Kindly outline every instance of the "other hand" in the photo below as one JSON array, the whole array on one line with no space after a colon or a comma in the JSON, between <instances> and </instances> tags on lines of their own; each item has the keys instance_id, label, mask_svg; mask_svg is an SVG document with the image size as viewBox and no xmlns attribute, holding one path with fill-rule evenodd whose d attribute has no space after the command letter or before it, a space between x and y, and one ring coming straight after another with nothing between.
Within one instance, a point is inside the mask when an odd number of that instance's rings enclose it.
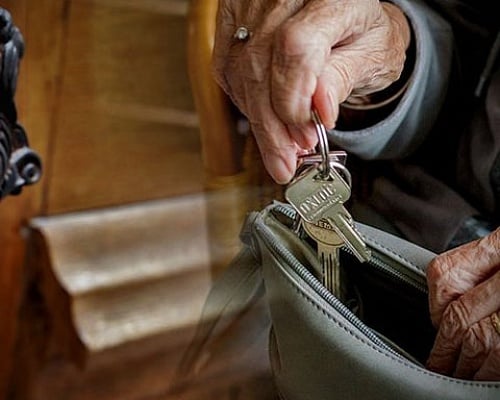
<instances>
[{"instance_id":1,"label":"other hand","mask_svg":"<svg viewBox=\"0 0 500 400\"><path fill-rule=\"evenodd\" d=\"M484 380L500 380L500 287L500 228L486 237L451 250L435 258L428 267L427 272L431 318L438 331L437 337L427 364L430 369L440 373L465 379Z\"/></svg>"}]
</instances>

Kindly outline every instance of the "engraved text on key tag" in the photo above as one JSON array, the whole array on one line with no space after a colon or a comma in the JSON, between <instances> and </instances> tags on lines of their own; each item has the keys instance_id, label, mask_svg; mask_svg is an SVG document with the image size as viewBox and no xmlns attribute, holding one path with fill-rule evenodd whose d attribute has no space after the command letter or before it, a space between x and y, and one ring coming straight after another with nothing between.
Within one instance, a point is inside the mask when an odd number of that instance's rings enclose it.
<instances>
[{"instance_id":1,"label":"engraved text on key tag","mask_svg":"<svg viewBox=\"0 0 500 400\"><path fill-rule=\"evenodd\" d=\"M321 178L321 174L316 167L311 167L299 176L296 180L289 184L285 192L285 198L296 210L305 221L313 223L317 223L328 209L338 204L342 204L350 198L350 188L347 184L333 168L327 179Z\"/></svg>"}]
</instances>

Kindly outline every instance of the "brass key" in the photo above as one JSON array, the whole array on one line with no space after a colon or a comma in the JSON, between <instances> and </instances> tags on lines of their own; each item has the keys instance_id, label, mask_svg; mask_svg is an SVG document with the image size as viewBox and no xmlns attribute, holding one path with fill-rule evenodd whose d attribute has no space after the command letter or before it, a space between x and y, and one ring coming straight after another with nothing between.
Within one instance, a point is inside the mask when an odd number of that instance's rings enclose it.
<instances>
[{"instance_id":1,"label":"brass key","mask_svg":"<svg viewBox=\"0 0 500 400\"><path fill-rule=\"evenodd\" d=\"M341 298L340 262L339 255L340 247L344 244L343 240L336 232L328 222L324 220L320 220L316 225L308 222L303 222L304 231L317 243L317 252L319 260L322 266L322 281L324 286L333 294L338 298Z\"/></svg>"}]
</instances>

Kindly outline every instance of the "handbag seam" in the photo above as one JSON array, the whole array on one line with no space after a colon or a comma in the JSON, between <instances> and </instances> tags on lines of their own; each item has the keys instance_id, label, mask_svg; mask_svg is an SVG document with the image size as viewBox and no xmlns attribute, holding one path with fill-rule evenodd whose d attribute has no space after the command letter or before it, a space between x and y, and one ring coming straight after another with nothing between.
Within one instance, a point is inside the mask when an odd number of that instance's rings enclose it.
<instances>
[{"instance_id":1,"label":"handbag seam","mask_svg":"<svg viewBox=\"0 0 500 400\"><path fill-rule=\"evenodd\" d=\"M420 369L415 366L400 359L392 355L383 352L372 343L373 342L368 341L327 312L325 308L320 306L315 300L305 293L295 284L284 276L283 272L280 270L280 278L288 285L292 287L295 292L328 318L330 320L352 336L354 338L367 345L378 353L399 363L411 369L420 374L451 383L472 387L492 389L496 389L500 388L500 383L490 383L490 384L471 381L464 381L437 374L432 373L429 371Z\"/></svg>"},{"instance_id":2,"label":"handbag seam","mask_svg":"<svg viewBox=\"0 0 500 400\"><path fill-rule=\"evenodd\" d=\"M422 267L398 253L396 252L392 249L381 243L372 237L368 238L373 243L380 247L382 249L388 252L392 255L404 262L405 262L416 269L424 273L426 269Z\"/></svg>"}]
</instances>

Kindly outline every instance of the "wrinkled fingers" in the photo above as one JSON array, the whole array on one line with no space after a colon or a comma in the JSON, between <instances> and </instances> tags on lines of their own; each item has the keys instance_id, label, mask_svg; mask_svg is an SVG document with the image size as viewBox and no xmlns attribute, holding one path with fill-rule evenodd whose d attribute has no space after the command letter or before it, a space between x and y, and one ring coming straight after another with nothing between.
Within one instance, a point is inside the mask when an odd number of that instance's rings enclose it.
<instances>
[{"instance_id":1,"label":"wrinkled fingers","mask_svg":"<svg viewBox=\"0 0 500 400\"><path fill-rule=\"evenodd\" d=\"M381 8L378 1L368 0L361 1L357 0L311 0L296 14L285 22L276 33L273 54L272 83L273 105L277 113L286 124L303 125L307 123L312 105L311 101L318 85L318 78L322 73L331 53L331 49L354 34L361 35L370 27L380 14Z\"/></svg>"},{"instance_id":2,"label":"wrinkled fingers","mask_svg":"<svg viewBox=\"0 0 500 400\"><path fill-rule=\"evenodd\" d=\"M429 289L429 299L431 318L436 327L440 325L443 313L450 303L478 285L500 270L500 230L499 228L487 236L439 255L430 263L426 270Z\"/></svg>"},{"instance_id":3,"label":"wrinkled fingers","mask_svg":"<svg viewBox=\"0 0 500 400\"><path fill-rule=\"evenodd\" d=\"M464 337L454 376L463 379L488 380L500 380L500 319L498 311L476 323L470 328Z\"/></svg>"},{"instance_id":4,"label":"wrinkled fingers","mask_svg":"<svg viewBox=\"0 0 500 400\"><path fill-rule=\"evenodd\" d=\"M467 292L463 295L449 304L443 314L436 339L427 364L428 368L437 372L448 375L457 375L461 376L474 374L481 369L487 357L489 363L498 361L494 359L489 359L490 353L495 354L498 350L498 338L492 333L498 334L490 316L500 310L500 297L498 293L500 289L500 270L490 278ZM475 359L473 364L465 365L471 358Z\"/></svg>"}]
</instances>

